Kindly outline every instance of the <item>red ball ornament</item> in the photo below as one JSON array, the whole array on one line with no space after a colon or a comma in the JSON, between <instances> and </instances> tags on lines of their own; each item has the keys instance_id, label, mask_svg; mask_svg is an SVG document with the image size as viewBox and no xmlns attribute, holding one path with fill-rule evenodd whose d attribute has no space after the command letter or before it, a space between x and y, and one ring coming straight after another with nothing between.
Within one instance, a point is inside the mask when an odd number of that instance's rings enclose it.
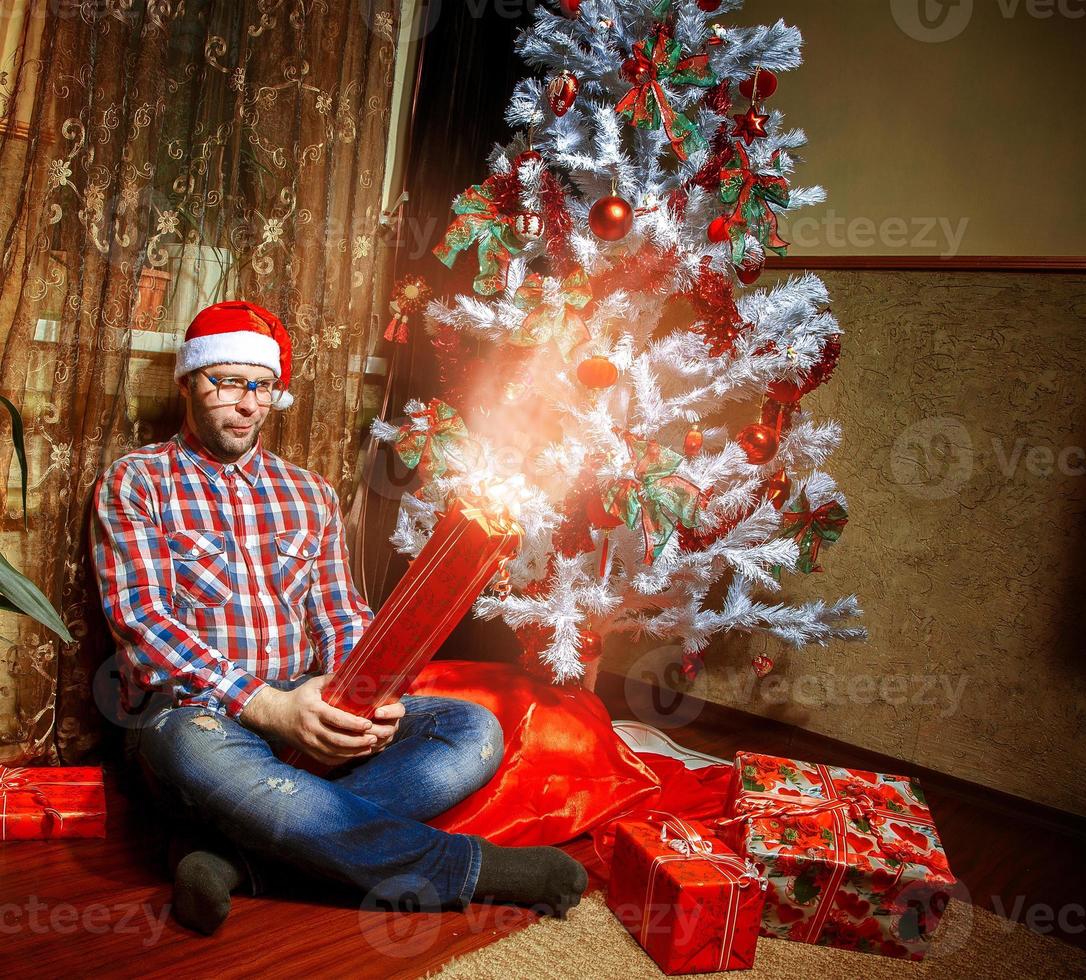
<instances>
[{"instance_id":1,"label":"red ball ornament","mask_svg":"<svg viewBox=\"0 0 1086 980\"><path fill-rule=\"evenodd\" d=\"M705 12L714 12L718 10L721 4L722 0L697 0L697 5L699 9Z\"/></svg>"},{"instance_id":2,"label":"red ball ornament","mask_svg":"<svg viewBox=\"0 0 1086 980\"><path fill-rule=\"evenodd\" d=\"M763 465L773 459L779 447L778 437L774 429L761 423L754 423L741 430L737 435L736 440L744 451L749 462L756 465Z\"/></svg>"},{"instance_id":3,"label":"red ball ornament","mask_svg":"<svg viewBox=\"0 0 1086 980\"><path fill-rule=\"evenodd\" d=\"M520 212L513 218L514 230L518 237L525 241L536 241L544 235L544 222L542 216L534 212Z\"/></svg>"},{"instance_id":4,"label":"red ball ornament","mask_svg":"<svg viewBox=\"0 0 1086 980\"><path fill-rule=\"evenodd\" d=\"M791 404L799 401L805 393L803 385L789 379L783 379L772 383L768 387L768 393L773 400L784 404Z\"/></svg>"},{"instance_id":5,"label":"red ball ornament","mask_svg":"<svg viewBox=\"0 0 1086 980\"><path fill-rule=\"evenodd\" d=\"M566 114L575 101L579 88L579 81L573 73L567 70L562 70L552 78L547 87L546 92L549 105L556 116L561 117Z\"/></svg>"},{"instance_id":6,"label":"red ball ornament","mask_svg":"<svg viewBox=\"0 0 1086 980\"><path fill-rule=\"evenodd\" d=\"M757 677L762 678L768 675L774 668L775 664L770 658L764 655L760 655L752 660L751 665Z\"/></svg>"},{"instance_id":7,"label":"red ball ornament","mask_svg":"<svg viewBox=\"0 0 1086 980\"><path fill-rule=\"evenodd\" d=\"M585 514L592 527L605 530L609 530L617 527L623 523L622 519L616 517L604 508L602 500L598 491L589 494L585 509Z\"/></svg>"},{"instance_id":8,"label":"red ball ornament","mask_svg":"<svg viewBox=\"0 0 1086 980\"><path fill-rule=\"evenodd\" d=\"M532 150L526 150L518 155L514 160L514 170L518 171L524 164L542 161L543 157L538 151Z\"/></svg>"},{"instance_id":9,"label":"red ball ornament","mask_svg":"<svg viewBox=\"0 0 1086 980\"><path fill-rule=\"evenodd\" d=\"M699 427L695 424L686 434L684 442L684 454L688 457L693 457L699 454L703 448L704 436Z\"/></svg>"},{"instance_id":10,"label":"red ball ornament","mask_svg":"<svg viewBox=\"0 0 1086 980\"><path fill-rule=\"evenodd\" d=\"M580 9L582 0L560 0L559 5L562 14L568 18L575 19L580 16Z\"/></svg>"},{"instance_id":11,"label":"red ball ornament","mask_svg":"<svg viewBox=\"0 0 1086 980\"><path fill-rule=\"evenodd\" d=\"M729 216L721 215L714 219L708 227L707 234L708 239L715 244L719 244L727 239L730 220Z\"/></svg>"},{"instance_id":12,"label":"red ball ornament","mask_svg":"<svg viewBox=\"0 0 1086 980\"><path fill-rule=\"evenodd\" d=\"M746 285L751 285L759 279L764 269L765 263L764 258L752 259L749 256L741 265L736 268L736 275L740 282Z\"/></svg>"},{"instance_id":13,"label":"red ball ornament","mask_svg":"<svg viewBox=\"0 0 1086 980\"><path fill-rule=\"evenodd\" d=\"M768 479L763 485L763 493L764 499L771 503L775 509L780 510L784 507L791 495L791 482L786 471L782 470Z\"/></svg>"},{"instance_id":14,"label":"red ball ornament","mask_svg":"<svg viewBox=\"0 0 1086 980\"><path fill-rule=\"evenodd\" d=\"M599 633L590 629L582 628L578 630L580 645L580 660L584 663L588 663L599 658L603 651L603 639Z\"/></svg>"},{"instance_id":15,"label":"red ball ornament","mask_svg":"<svg viewBox=\"0 0 1086 980\"><path fill-rule=\"evenodd\" d=\"M604 356L596 356L587 359L579 364L577 370L577 376L582 384L591 389L603 389L611 387L617 381L619 374L617 367Z\"/></svg>"},{"instance_id":16,"label":"red ball ornament","mask_svg":"<svg viewBox=\"0 0 1086 980\"><path fill-rule=\"evenodd\" d=\"M589 226L597 237L605 241L618 241L626 237L632 229L634 216L633 207L624 199L616 195L599 199L592 207L589 216Z\"/></svg>"},{"instance_id":17,"label":"red ball ornament","mask_svg":"<svg viewBox=\"0 0 1086 980\"><path fill-rule=\"evenodd\" d=\"M766 69L759 69L756 74L741 82L738 87L741 95L752 102L760 102L772 96L776 91L778 84L777 76L773 72Z\"/></svg>"}]
</instances>

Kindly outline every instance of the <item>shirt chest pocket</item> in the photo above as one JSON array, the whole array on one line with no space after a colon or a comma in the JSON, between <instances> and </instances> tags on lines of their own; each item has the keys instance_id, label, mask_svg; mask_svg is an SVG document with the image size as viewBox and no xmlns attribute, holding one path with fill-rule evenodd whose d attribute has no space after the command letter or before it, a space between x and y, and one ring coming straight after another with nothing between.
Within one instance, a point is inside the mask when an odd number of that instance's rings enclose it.
<instances>
[{"instance_id":1,"label":"shirt chest pocket","mask_svg":"<svg viewBox=\"0 0 1086 980\"><path fill-rule=\"evenodd\" d=\"M233 594L230 571L225 552L225 536L221 533L209 530L188 530L168 533L167 537L174 573L175 597L178 602L187 606L221 606L226 604Z\"/></svg>"},{"instance_id":2,"label":"shirt chest pocket","mask_svg":"<svg viewBox=\"0 0 1086 980\"><path fill-rule=\"evenodd\" d=\"M300 602L308 592L311 574L319 549L319 538L316 534L306 531L299 530L280 532L276 536L277 586L281 596L290 606Z\"/></svg>"}]
</instances>

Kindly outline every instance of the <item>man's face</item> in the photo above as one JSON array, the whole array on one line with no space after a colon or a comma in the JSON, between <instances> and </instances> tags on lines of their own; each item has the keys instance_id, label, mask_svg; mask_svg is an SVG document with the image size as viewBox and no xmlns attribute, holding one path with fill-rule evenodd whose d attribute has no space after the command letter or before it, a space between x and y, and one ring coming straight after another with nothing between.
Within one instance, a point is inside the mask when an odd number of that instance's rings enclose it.
<instances>
[{"instance_id":1,"label":"man's face","mask_svg":"<svg viewBox=\"0 0 1086 980\"><path fill-rule=\"evenodd\" d=\"M218 364L196 371L179 379L179 387L186 402L186 419L207 450L224 462L235 462L254 446L272 406L258 404L256 392L246 390L241 401L233 405L221 403L216 387L209 379L240 378L247 380L274 380L276 374L265 367L237 364Z\"/></svg>"}]
</instances>

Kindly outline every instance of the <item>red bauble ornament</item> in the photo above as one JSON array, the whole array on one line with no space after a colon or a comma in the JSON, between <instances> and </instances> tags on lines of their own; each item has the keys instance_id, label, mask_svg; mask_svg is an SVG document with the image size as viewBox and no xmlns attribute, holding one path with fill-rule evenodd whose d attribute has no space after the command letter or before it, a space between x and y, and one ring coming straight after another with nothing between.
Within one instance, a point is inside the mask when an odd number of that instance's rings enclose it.
<instances>
[{"instance_id":1,"label":"red bauble ornament","mask_svg":"<svg viewBox=\"0 0 1086 980\"><path fill-rule=\"evenodd\" d=\"M589 496L585 508L585 512L591 526L600 529L609 530L621 525L623 521L607 511L604 507L598 489Z\"/></svg>"},{"instance_id":2,"label":"red bauble ornament","mask_svg":"<svg viewBox=\"0 0 1086 980\"><path fill-rule=\"evenodd\" d=\"M751 665L756 675L760 678L767 676L774 668L775 664L768 656L760 655L752 660Z\"/></svg>"},{"instance_id":3,"label":"red bauble ornament","mask_svg":"<svg viewBox=\"0 0 1086 980\"><path fill-rule=\"evenodd\" d=\"M791 495L791 482L786 471L782 470L768 479L763 485L763 493L764 499L771 503L775 509L780 510L784 507Z\"/></svg>"},{"instance_id":4,"label":"red bauble ornament","mask_svg":"<svg viewBox=\"0 0 1086 980\"><path fill-rule=\"evenodd\" d=\"M769 119L768 115L758 113L753 104L745 114L736 115L732 117L736 124L736 130L732 135L737 139L742 139L748 147L757 138L764 138L768 136L765 126Z\"/></svg>"},{"instance_id":5,"label":"red bauble ornament","mask_svg":"<svg viewBox=\"0 0 1086 980\"><path fill-rule=\"evenodd\" d=\"M688 457L695 456L702 451L704 440L704 436L699 427L695 424L686 434L684 442L684 454Z\"/></svg>"},{"instance_id":6,"label":"red bauble ornament","mask_svg":"<svg viewBox=\"0 0 1086 980\"><path fill-rule=\"evenodd\" d=\"M573 73L567 70L562 70L552 78L547 87L546 92L549 105L556 116L561 117L566 114L575 101L579 88L579 81Z\"/></svg>"},{"instance_id":7,"label":"red bauble ornament","mask_svg":"<svg viewBox=\"0 0 1086 980\"><path fill-rule=\"evenodd\" d=\"M603 640L599 633L591 629L581 628L579 632L580 648L580 660L584 663L588 663L599 658L603 651Z\"/></svg>"},{"instance_id":8,"label":"red bauble ornament","mask_svg":"<svg viewBox=\"0 0 1086 980\"><path fill-rule=\"evenodd\" d=\"M626 237L632 229L634 215L633 207L624 199L616 195L599 199L592 207L589 216L590 228L597 237L605 241L618 241Z\"/></svg>"},{"instance_id":9,"label":"red bauble ornament","mask_svg":"<svg viewBox=\"0 0 1086 980\"><path fill-rule=\"evenodd\" d=\"M525 241L536 241L544 235L544 222L542 216L535 212L521 212L514 216L514 230L518 237Z\"/></svg>"},{"instance_id":10,"label":"red bauble ornament","mask_svg":"<svg viewBox=\"0 0 1086 980\"><path fill-rule=\"evenodd\" d=\"M769 426L759 423L754 423L741 430L737 435L736 440L744 451L749 462L756 465L762 465L773 459L779 447L779 442L777 434L774 429Z\"/></svg>"},{"instance_id":11,"label":"red bauble ornament","mask_svg":"<svg viewBox=\"0 0 1086 980\"><path fill-rule=\"evenodd\" d=\"M617 367L604 356L596 356L587 359L579 364L577 368L577 377L582 384L591 389L603 389L611 387L617 381L619 374Z\"/></svg>"},{"instance_id":12,"label":"red bauble ornament","mask_svg":"<svg viewBox=\"0 0 1086 980\"><path fill-rule=\"evenodd\" d=\"M707 234L708 239L716 245L728 239L729 216L721 215L712 221L708 227Z\"/></svg>"},{"instance_id":13,"label":"red bauble ornament","mask_svg":"<svg viewBox=\"0 0 1086 980\"><path fill-rule=\"evenodd\" d=\"M582 0L560 0L559 5L562 14L571 19L577 19L580 15L580 9Z\"/></svg>"},{"instance_id":14,"label":"red bauble ornament","mask_svg":"<svg viewBox=\"0 0 1086 980\"><path fill-rule=\"evenodd\" d=\"M746 285L751 285L759 279L764 269L765 263L764 258L752 259L749 255L740 266L736 267L736 275L740 282Z\"/></svg>"},{"instance_id":15,"label":"red bauble ornament","mask_svg":"<svg viewBox=\"0 0 1086 980\"><path fill-rule=\"evenodd\" d=\"M772 383L768 387L768 393L773 400L784 404L791 404L799 401L805 392L803 385L789 379L783 379Z\"/></svg>"},{"instance_id":16,"label":"red bauble ornament","mask_svg":"<svg viewBox=\"0 0 1086 980\"><path fill-rule=\"evenodd\" d=\"M542 156L538 151L532 150L526 150L518 155L514 160L514 170L517 171L524 165L528 163L542 161Z\"/></svg>"},{"instance_id":17,"label":"red bauble ornament","mask_svg":"<svg viewBox=\"0 0 1086 980\"><path fill-rule=\"evenodd\" d=\"M718 10L721 4L722 0L697 0L697 5L699 9L705 12L714 12Z\"/></svg>"},{"instance_id":18,"label":"red bauble ornament","mask_svg":"<svg viewBox=\"0 0 1086 980\"><path fill-rule=\"evenodd\" d=\"M777 77L773 72L766 69L759 69L756 74L741 82L738 87L741 95L753 103L764 101L774 94L778 85Z\"/></svg>"}]
</instances>

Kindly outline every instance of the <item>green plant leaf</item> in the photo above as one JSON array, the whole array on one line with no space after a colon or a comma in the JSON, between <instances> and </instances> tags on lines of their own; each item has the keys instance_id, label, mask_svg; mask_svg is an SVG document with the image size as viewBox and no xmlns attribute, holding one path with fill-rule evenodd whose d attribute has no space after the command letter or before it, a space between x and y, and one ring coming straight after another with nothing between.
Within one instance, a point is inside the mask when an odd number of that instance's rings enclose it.
<instances>
[{"instance_id":1,"label":"green plant leaf","mask_svg":"<svg viewBox=\"0 0 1086 980\"><path fill-rule=\"evenodd\" d=\"M8 410L12 420L12 436L14 448L20 465L24 530L27 530L27 505L28 469L24 441L24 427L20 412L13 403L4 396L0 395L0 400Z\"/></svg>"},{"instance_id":2,"label":"green plant leaf","mask_svg":"<svg viewBox=\"0 0 1086 980\"><path fill-rule=\"evenodd\" d=\"M20 573L0 553L0 594L19 612L31 617L57 634L65 642L72 643L72 637L57 611L36 585Z\"/></svg>"}]
</instances>

